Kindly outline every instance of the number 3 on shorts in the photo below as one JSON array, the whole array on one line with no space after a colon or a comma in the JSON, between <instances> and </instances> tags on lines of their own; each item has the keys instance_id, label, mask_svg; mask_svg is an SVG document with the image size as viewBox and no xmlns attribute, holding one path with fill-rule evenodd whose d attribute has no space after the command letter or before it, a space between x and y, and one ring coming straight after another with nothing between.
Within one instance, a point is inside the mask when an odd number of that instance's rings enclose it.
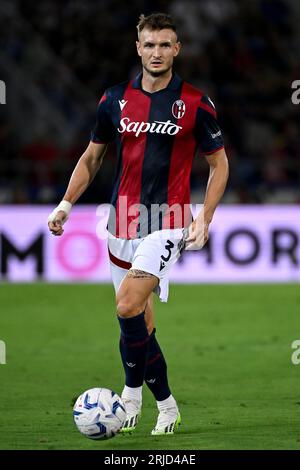
<instances>
[{"instance_id":1,"label":"number 3 on shorts","mask_svg":"<svg viewBox=\"0 0 300 470\"><path fill-rule=\"evenodd\" d=\"M165 246L165 248L167 251L167 256L161 255L160 270L160 271L165 267L167 262L170 260L171 256L171 251L173 247L174 249L174 244L172 241L168 240Z\"/></svg>"}]
</instances>

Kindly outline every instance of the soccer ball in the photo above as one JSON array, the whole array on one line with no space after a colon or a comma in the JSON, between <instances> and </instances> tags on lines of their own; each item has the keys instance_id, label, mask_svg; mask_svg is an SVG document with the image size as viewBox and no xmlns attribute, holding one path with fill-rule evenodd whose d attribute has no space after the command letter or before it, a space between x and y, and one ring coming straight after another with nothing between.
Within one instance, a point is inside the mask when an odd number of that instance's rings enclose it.
<instances>
[{"instance_id":1,"label":"soccer ball","mask_svg":"<svg viewBox=\"0 0 300 470\"><path fill-rule=\"evenodd\" d=\"M76 401L73 410L73 415L75 423L79 431L85 436L91 439L107 439L115 436L120 430L125 423L126 415L125 408L120 397L114 392L105 388L92 388L81 394Z\"/></svg>"}]
</instances>

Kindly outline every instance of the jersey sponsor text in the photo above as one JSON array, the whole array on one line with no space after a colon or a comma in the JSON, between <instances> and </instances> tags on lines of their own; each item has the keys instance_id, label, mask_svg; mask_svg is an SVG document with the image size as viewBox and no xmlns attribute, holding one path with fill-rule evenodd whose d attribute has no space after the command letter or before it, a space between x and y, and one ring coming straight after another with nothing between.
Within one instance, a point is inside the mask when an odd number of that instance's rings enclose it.
<instances>
[{"instance_id":1,"label":"jersey sponsor text","mask_svg":"<svg viewBox=\"0 0 300 470\"><path fill-rule=\"evenodd\" d=\"M131 118L125 117L120 120L120 127L117 129L119 133L128 132L134 132L136 137L138 137L140 133L145 133L145 132L165 134L171 135L175 135L183 128L173 123L169 120L165 122L163 121L155 121L151 123L147 122L138 122L130 121Z\"/></svg>"}]
</instances>

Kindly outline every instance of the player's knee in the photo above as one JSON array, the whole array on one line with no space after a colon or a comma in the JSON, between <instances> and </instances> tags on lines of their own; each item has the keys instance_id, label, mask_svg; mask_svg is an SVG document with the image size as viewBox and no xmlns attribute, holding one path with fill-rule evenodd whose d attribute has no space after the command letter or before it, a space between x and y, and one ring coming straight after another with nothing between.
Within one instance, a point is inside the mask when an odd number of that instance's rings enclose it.
<instances>
[{"instance_id":1,"label":"player's knee","mask_svg":"<svg viewBox=\"0 0 300 470\"><path fill-rule=\"evenodd\" d=\"M137 315L143 311L143 308L135 302L129 299L129 298L125 298L117 301L117 313L120 317L129 318Z\"/></svg>"}]
</instances>

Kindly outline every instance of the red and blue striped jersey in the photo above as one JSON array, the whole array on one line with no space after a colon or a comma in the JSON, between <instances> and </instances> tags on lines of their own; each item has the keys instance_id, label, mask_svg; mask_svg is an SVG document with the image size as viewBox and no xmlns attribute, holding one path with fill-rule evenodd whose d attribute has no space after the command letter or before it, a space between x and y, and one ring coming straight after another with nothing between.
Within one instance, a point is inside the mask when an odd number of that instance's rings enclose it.
<instances>
[{"instance_id":1,"label":"red and blue striped jersey","mask_svg":"<svg viewBox=\"0 0 300 470\"><path fill-rule=\"evenodd\" d=\"M116 140L118 159L111 203L111 210L108 223L108 230L114 235L121 238L134 238L143 237L157 229L187 227L192 219L189 208L190 202L190 176L193 159L198 148L203 155L211 154L224 147L223 139L216 117L216 110L210 98L174 74L167 87L156 92L150 93L143 90L141 84L141 74L133 80L110 88L104 94L98 105L96 124L92 132L91 140L95 143L108 143Z\"/></svg>"}]
</instances>

